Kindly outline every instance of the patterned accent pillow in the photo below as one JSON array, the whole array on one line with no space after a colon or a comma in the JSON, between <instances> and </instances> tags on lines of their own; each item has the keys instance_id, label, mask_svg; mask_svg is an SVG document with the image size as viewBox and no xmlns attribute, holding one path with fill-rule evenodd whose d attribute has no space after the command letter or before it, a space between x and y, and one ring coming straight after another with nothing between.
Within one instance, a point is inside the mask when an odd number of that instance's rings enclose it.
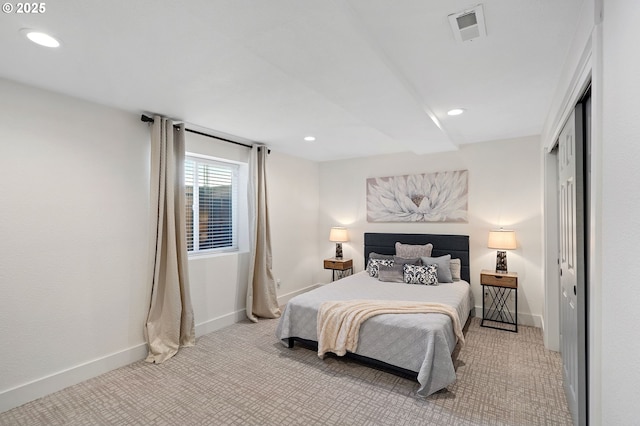
<instances>
[{"instance_id":1,"label":"patterned accent pillow","mask_svg":"<svg viewBox=\"0 0 640 426\"><path fill-rule=\"evenodd\" d=\"M392 266L394 262L393 261L392 259L370 259L367 265L367 270L370 276L376 278L378 277L378 269L380 265L388 266Z\"/></svg>"},{"instance_id":2,"label":"patterned accent pillow","mask_svg":"<svg viewBox=\"0 0 640 426\"><path fill-rule=\"evenodd\" d=\"M404 282L408 284L438 285L437 274L437 266L436 264L424 266L412 265L406 264L403 266L404 278Z\"/></svg>"},{"instance_id":3,"label":"patterned accent pillow","mask_svg":"<svg viewBox=\"0 0 640 426\"><path fill-rule=\"evenodd\" d=\"M395 244L396 256L406 258L414 258L426 256L426 257L431 256L433 245L429 243L425 245L417 245L403 244L397 241Z\"/></svg>"}]
</instances>

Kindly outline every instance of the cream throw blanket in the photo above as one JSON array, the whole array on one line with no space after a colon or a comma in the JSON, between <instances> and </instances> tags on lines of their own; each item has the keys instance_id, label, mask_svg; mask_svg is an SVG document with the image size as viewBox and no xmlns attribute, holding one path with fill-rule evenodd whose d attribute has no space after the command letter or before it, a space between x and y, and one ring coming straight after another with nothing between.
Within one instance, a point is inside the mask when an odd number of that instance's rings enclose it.
<instances>
[{"instance_id":1,"label":"cream throw blanket","mask_svg":"<svg viewBox=\"0 0 640 426\"><path fill-rule=\"evenodd\" d=\"M354 300L350 301L330 301L322 303L318 312L317 321L318 349L318 356L322 359L327 352L332 352L340 356L345 355L347 351L355 352L357 347L360 327L364 321L373 316L384 314L419 313L439 313L448 315L452 320L454 332L460 342L464 344L464 338L458 314L455 309L445 304L420 302L375 300Z\"/></svg>"}]
</instances>

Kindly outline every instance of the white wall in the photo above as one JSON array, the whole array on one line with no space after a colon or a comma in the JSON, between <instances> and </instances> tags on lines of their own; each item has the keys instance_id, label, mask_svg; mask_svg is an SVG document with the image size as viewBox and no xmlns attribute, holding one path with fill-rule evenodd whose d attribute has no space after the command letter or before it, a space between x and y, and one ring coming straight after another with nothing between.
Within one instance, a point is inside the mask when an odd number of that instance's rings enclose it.
<instances>
[{"instance_id":1,"label":"white wall","mask_svg":"<svg viewBox=\"0 0 640 426\"><path fill-rule=\"evenodd\" d=\"M285 303L291 297L319 283L323 264L318 251L319 189L319 163L290 156L272 150L268 163L268 189L274 277L282 282L277 291L280 303Z\"/></svg>"},{"instance_id":2,"label":"white wall","mask_svg":"<svg viewBox=\"0 0 640 426\"><path fill-rule=\"evenodd\" d=\"M149 302L150 285L147 278L149 191L149 132L135 115L16 84L0 79L0 177L0 339L3 348L0 352L0 411L74 382L116 365L134 361L145 354L143 327ZM62 377L49 377L69 369L76 369ZM29 383L40 380L40 388Z\"/></svg>"},{"instance_id":3,"label":"white wall","mask_svg":"<svg viewBox=\"0 0 640 426\"><path fill-rule=\"evenodd\" d=\"M150 286L147 271L148 256L149 172L149 130L136 113L129 113L0 79L0 204L0 342L0 412L147 356L143 330L149 303ZM283 281L278 293L282 301L315 284L321 266L317 260L318 164L272 152L269 161L269 189L275 275ZM192 259L188 262L197 336L244 318L248 257L245 243L239 252ZM187 150L242 162L248 156L248 149L188 134Z\"/></svg>"},{"instance_id":4,"label":"white wall","mask_svg":"<svg viewBox=\"0 0 640 426\"><path fill-rule=\"evenodd\" d=\"M543 308L541 218L541 173L539 137L524 138L463 145L458 151L428 155L398 154L320 163L320 193L319 252L324 257L332 257L336 246L328 241L330 226L342 225L348 228L351 241L343 244L344 256L353 258L356 271L363 270L363 232L439 233L465 234L470 236L471 281L477 307L482 306L481 289L479 282L480 269L494 269L496 251L486 247L489 231L500 226L516 230L519 248L508 253L508 267L519 274L519 323L541 326ZM468 223L366 223L366 178L462 169L469 170L469 188ZM322 277L324 283L331 279L331 271L324 271Z\"/></svg>"},{"instance_id":5,"label":"white wall","mask_svg":"<svg viewBox=\"0 0 640 426\"><path fill-rule=\"evenodd\" d=\"M593 424L637 424L640 375L640 340L636 339L638 311L636 304L640 299L640 287L635 277L640 276L640 264L638 260L640 233L638 218L640 210L640 193L637 188L640 177L640 111L638 104L640 92L640 57L629 53L637 51L637 42L640 38L640 27L636 24L640 18L640 3L628 1L605 1L604 6L604 19L602 27L602 158L602 203L602 257L601 262L602 280L599 284L601 293L602 383L601 392L602 412L600 421Z\"/></svg>"}]
</instances>

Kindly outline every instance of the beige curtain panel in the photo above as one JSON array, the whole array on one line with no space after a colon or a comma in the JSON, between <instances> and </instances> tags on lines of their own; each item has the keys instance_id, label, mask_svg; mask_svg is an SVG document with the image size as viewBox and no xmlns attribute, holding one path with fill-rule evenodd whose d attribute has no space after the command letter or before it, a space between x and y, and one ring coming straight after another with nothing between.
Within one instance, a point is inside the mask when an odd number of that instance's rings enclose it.
<instances>
[{"instance_id":1,"label":"beige curtain panel","mask_svg":"<svg viewBox=\"0 0 640 426\"><path fill-rule=\"evenodd\" d=\"M155 116L151 133L151 246L150 271L152 279L152 291L145 331L149 352L146 362L162 363L176 354L180 346L193 346L195 342L195 332L193 311L190 296L188 273L185 219L184 161L185 154L184 137L184 124L175 129L172 120Z\"/></svg>"},{"instance_id":2,"label":"beige curtain panel","mask_svg":"<svg viewBox=\"0 0 640 426\"><path fill-rule=\"evenodd\" d=\"M249 279L247 291L246 308L247 318L256 323L259 317L266 318L278 318L281 314L277 301L276 287L272 269L272 256L267 196L266 165L268 151L265 146L254 145L250 154L249 187L250 249Z\"/></svg>"}]
</instances>

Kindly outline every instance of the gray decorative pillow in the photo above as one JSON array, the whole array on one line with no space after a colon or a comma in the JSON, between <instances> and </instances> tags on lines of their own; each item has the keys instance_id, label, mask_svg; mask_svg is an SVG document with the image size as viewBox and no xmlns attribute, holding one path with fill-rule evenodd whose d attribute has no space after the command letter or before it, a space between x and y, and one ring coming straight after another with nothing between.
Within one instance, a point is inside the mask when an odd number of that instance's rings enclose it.
<instances>
[{"instance_id":1,"label":"gray decorative pillow","mask_svg":"<svg viewBox=\"0 0 640 426\"><path fill-rule=\"evenodd\" d=\"M418 265L422 265L422 261L420 257L412 258L403 258L398 256L394 256L393 258L394 262L394 265L402 265L407 264Z\"/></svg>"},{"instance_id":2,"label":"gray decorative pillow","mask_svg":"<svg viewBox=\"0 0 640 426\"><path fill-rule=\"evenodd\" d=\"M437 274L438 266L435 264L426 266L422 266L405 264L403 267L403 278L405 283L410 284L438 285Z\"/></svg>"},{"instance_id":3,"label":"gray decorative pillow","mask_svg":"<svg viewBox=\"0 0 640 426\"><path fill-rule=\"evenodd\" d=\"M429 243L425 245L417 245L403 244L397 241L395 244L396 256L404 258L413 258L427 256L431 256L433 245Z\"/></svg>"},{"instance_id":4,"label":"gray decorative pillow","mask_svg":"<svg viewBox=\"0 0 640 426\"><path fill-rule=\"evenodd\" d=\"M395 264L395 262L393 266L378 265L378 277L379 281L388 282L397 282L402 283L404 279L403 272L403 264Z\"/></svg>"},{"instance_id":5,"label":"gray decorative pillow","mask_svg":"<svg viewBox=\"0 0 640 426\"><path fill-rule=\"evenodd\" d=\"M378 269L380 265L388 266L392 266L393 264L393 260L391 259L370 259L367 266L367 270L370 276L376 278L378 277Z\"/></svg>"},{"instance_id":6,"label":"gray decorative pillow","mask_svg":"<svg viewBox=\"0 0 640 426\"><path fill-rule=\"evenodd\" d=\"M369 255L369 259L393 259L394 257L394 255L379 254L380 253L371 252Z\"/></svg>"},{"instance_id":7,"label":"gray decorative pillow","mask_svg":"<svg viewBox=\"0 0 640 426\"><path fill-rule=\"evenodd\" d=\"M423 265L430 265L435 264L438 266L437 271L438 278L438 282L443 283L449 283L453 282L450 266L451 256L452 255L448 254L443 256L437 257L421 257Z\"/></svg>"},{"instance_id":8,"label":"gray decorative pillow","mask_svg":"<svg viewBox=\"0 0 640 426\"><path fill-rule=\"evenodd\" d=\"M461 260L459 259L451 259L450 264L450 268L453 282L454 281L460 281L461 279Z\"/></svg>"}]
</instances>

